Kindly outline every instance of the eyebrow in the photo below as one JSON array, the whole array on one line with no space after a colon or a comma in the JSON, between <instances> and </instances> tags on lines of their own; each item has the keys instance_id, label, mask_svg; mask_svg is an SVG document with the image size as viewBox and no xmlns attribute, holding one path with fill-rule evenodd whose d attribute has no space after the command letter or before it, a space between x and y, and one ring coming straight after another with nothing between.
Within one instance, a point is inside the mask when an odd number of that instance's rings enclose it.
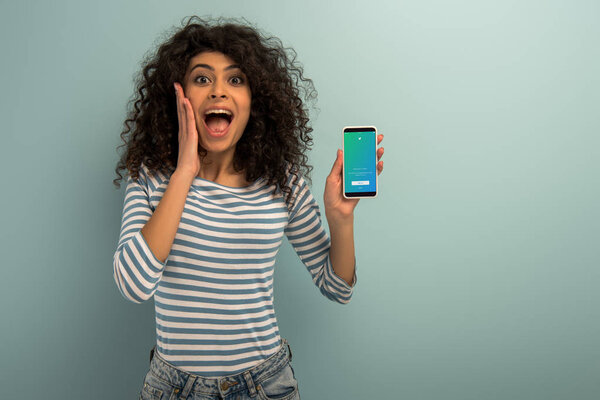
<instances>
[{"instance_id":1,"label":"eyebrow","mask_svg":"<svg viewBox=\"0 0 600 400\"><path fill-rule=\"evenodd\" d=\"M212 71L215 71L214 67L211 66L207 64L197 64L190 70L190 74L195 68L200 67L208 69ZM223 69L226 71L232 69L241 69L240 65L236 64L233 64Z\"/></svg>"}]
</instances>

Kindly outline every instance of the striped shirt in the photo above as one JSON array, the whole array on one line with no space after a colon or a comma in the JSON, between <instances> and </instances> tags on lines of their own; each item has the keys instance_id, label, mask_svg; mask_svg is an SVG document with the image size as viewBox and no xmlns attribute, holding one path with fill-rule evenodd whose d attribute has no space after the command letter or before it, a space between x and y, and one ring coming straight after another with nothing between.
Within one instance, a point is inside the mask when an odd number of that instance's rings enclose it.
<instances>
[{"instance_id":1,"label":"striped shirt","mask_svg":"<svg viewBox=\"0 0 600 400\"><path fill-rule=\"evenodd\" d=\"M280 339L273 299L273 275L276 256L285 235L312 277L313 282L324 296L333 301L344 304L350 301L356 281L356 273L352 286L335 274L329 257L330 239L322 224L319 208L302 176L294 186L291 173L287 178L294 194L292 211L288 211L281 190L273 195L274 187L261 178L247 187L233 188L196 177L190 188L175 238L169 254L164 264L153 254L141 232L166 191L169 177L159 172L153 174L142 164L139 178L134 180L128 175L119 239L113 262L113 275L121 295L135 303L141 303L154 295L156 326L156 352L173 365L196 375L215 377L237 374L259 364L278 350Z\"/></svg>"}]
</instances>

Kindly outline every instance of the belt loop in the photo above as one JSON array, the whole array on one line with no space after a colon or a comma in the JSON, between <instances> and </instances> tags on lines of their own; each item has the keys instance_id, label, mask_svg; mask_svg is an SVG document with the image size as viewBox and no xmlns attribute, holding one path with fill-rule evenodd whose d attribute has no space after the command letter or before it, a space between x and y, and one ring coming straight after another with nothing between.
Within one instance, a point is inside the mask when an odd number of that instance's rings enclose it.
<instances>
[{"instance_id":1,"label":"belt loop","mask_svg":"<svg viewBox=\"0 0 600 400\"><path fill-rule=\"evenodd\" d=\"M152 349L150 351L150 364L153 358L156 345L154 345Z\"/></svg>"},{"instance_id":2,"label":"belt loop","mask_svg":"<svg viewBox=\"0 0 600 400\"><path fill-rule=\"evenodd\" d=\"M286 340L286 344L289 352L289 360L291 363L292 359L292 353L291 348L288 342Z\"/></svg>"},{"instance_id":3,"label":"belt loop","mask_svg":"<svg viewBox=\"0 0 600 400\"><path fill-rule=\"evenodd\" d=\"M255 397L257 393L256 388L253 381L252 377L249 371L245 371L243 374L244 377L246 381L249 391L249 393L251 397Z\"/></svg>"},{"instance_id":4,"label":"belt loop","mask_svg":"<svg viewBox=\"0 0 600 400\"><path fill-rule=\"evenodd\" d=\"M187 398L193 387L197 378L197 377L190 375L188 378L186 383L179 397L179 398L183 399L187 399Z\"/></svg>"}]
</instances>

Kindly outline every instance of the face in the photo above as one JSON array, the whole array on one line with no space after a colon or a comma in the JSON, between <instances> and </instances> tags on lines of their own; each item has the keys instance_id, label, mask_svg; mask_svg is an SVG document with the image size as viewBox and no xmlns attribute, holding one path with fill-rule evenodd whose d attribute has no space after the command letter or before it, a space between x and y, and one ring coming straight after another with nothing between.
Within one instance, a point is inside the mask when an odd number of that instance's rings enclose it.
<instances>
[{"instance_id":1,"label":"face","mask_svg":"<svg viewBox=\"0 0 600 400\"><path fill-rule=\"evenodd\" d=\"M233 152L244 131L250 115L251 99L251 92L246 76L231 58L219 52L203 52L192 58L188 66L184 80L184 93L191 103L199 136L199 145L211 153Z\"/></svg>"}]
</instances>

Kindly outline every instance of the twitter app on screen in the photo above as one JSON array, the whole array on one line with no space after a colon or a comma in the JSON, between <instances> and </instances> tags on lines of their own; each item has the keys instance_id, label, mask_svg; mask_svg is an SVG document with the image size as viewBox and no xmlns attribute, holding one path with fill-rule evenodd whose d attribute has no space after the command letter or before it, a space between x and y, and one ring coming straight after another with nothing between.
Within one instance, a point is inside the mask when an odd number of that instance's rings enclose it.
<instances>
[{"instance_id":1,"label":"twitter app on screen","mask_svg":"<svg viewBox=\"0 0 600 400\"><path fill-rule=\"evenodd\" d=\"M344 166L345 192L349 193L376 192L376 153L375 148L376 134L373 130L363 132L344 132Z\"/></svg>"}]
</instances>

